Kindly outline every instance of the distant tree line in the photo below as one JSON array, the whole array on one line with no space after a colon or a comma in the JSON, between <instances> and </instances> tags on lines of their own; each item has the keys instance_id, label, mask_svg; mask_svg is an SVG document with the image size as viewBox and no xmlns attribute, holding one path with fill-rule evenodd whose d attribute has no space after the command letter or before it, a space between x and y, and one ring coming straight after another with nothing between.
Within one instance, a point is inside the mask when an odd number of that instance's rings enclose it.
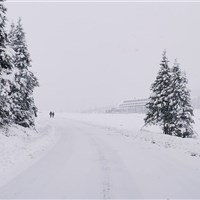
<instances>
[{"instance_id":1,"label":"distant tree line","mask_svg":"<svg viewBox=\"0 0 200 200\"><path fill-rule=\"evenodd\" d=\"M145 125L159 125L162 129L164 134L173 135L180 137L192 137L194 133L192 125L194 122L192 118L193 114L193 109L191 105L190 92L187 87L188 80L187 82L186 74L180 70L180 66L176 59L171 69L168 64L169 61L166 56L166 52L164 50L162 60L160 66L161 66L155 81L151 86L151 91L152 93L149 98L149 101L146 106L147 108L147 114L145 118Z\"/></svg>"},{"instance_id":2,"label":"distant tree line","mask_svg":"<svg viewBox=\"0 0 200 200\"><path fill-rule=\"evenodd\" d=\"M13 124L17 124L26 127L30 127L34 126L34 119L37 114L37 108L34 103L33 92L35 87L39 86L38 81L34 74L30 71L31 63L30 55L27 46L25 37L25 33L22 26L21 19L18 20L17 24L12 23L9 31L6 30L6 25L7 19L6 14L7 10L4 4L4 0L0 0L0 127L7 125Z\"/></svg>"}]
</instances>

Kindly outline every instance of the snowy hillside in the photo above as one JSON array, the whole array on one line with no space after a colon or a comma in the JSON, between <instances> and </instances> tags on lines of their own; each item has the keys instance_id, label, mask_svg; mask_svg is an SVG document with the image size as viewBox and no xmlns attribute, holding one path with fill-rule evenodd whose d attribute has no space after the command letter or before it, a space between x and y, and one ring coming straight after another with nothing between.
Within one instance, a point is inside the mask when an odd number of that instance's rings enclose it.
<instances>
[{"instance_id":1,"label":"snowy hillside","mask_svg":"<svg viewBox=\"0 0 200 200\"><path fill-rule=\"evenodd\" d=\"M186 153L192 155L200 157L200 137L199 139L200 131L200 110L195 110L194 115L195 122L194 126L194 130L196 134L194 139L187 138L187 139L162 134L162 130L157 126L152 126L144 127L144 120L145 114L67 114L61 116L71 119L76 120L97 126L119 133L121 135L129 137L133 139L142 140L150 142L159 146L181 150Z\"/></svg>"},{"instance_id":2,"label":"snowy hillside","mask_svg":"<svg viewBox=\"0 0 200 200\"><path fill-rule=\"evenodd\" d=\"M6 183L11 179L30 166L45 154L56 142L58 138L53 129L53 126L46 121L40 119L37 125L37 131L24 128L16 125L16 126L11 127L6 130L1 130L0 135L0 187Z\"/></svg>"}]
</instances>

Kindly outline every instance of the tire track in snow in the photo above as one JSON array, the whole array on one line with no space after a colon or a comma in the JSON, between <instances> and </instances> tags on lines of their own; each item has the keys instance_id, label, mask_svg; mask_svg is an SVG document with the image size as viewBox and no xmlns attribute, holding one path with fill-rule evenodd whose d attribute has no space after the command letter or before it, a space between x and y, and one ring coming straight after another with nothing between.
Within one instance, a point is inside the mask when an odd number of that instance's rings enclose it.
<instances>
[{"instance_id":1,"label":"tire track in snow","mask_svg":"<svg viewBox=\"0 0 200 200\"><path fill-rule=\"evenodd\" d=\"M110 137L107 130L103 130L89 126L90 125L85 125L88 129L82 129L82 133L87 136L90 143L93 147L94 151L94 158L98 161L101 171L102 171L101 176L102 184L101 189L102 199L113 199L118 198L122 199L126 198L126 199L142 197L137 184L126 166L118 153L118 150L112 147L109 143L109 139Z\"/></svg>"},{"instance_id":2,"label":"tire track in snow","mask_svg":"<svg viewBox=\"0 0 200 200\"><path fill-rule=\"evenodd\" d=\"M111 170L108 158L106 156L105 152L103 151L101 146L93 136L90 135L92 134L86 134L90 137L92 144L93 145L94 145L97 151L98 155L98 159L100 163L103 175L102 179L102 193L103 199L109 199L111 198L110 194L111 190L110 181L110 172Z\"/></svg>"}]
</instances>

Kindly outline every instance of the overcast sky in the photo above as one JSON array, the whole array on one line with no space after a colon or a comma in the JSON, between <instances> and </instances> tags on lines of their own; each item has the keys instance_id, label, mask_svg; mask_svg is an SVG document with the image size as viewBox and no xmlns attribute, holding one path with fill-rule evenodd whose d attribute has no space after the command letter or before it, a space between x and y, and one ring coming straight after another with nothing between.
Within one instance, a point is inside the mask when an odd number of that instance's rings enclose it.
<instances>
[{"instance_id":1,"label":"overcast sky","mask_svg":"<svg viewBox=\"0 0 200 200\"><path fill-rule=\"evenodd\" d=\"M194 95L200 95L200 80L199 76L200 72L200 3L127 3L123 2L101 3L78 2L72 3L19 3L7 2L8 13L8 17L10 21L21 17L26 34L27 41L33 62L32 72L35 71L40 83L40 87L35 92L35 100L40 110L73 111L107 105L113 105L127 99L140 98L145 98L149 96L150 92L150 85L154 81L160 66L159 65L161 59L162 51L167 48L167 53L171 66L177 57L181 67L186 73L189 80L189 86Z\"/></svg>"}]
</instances>

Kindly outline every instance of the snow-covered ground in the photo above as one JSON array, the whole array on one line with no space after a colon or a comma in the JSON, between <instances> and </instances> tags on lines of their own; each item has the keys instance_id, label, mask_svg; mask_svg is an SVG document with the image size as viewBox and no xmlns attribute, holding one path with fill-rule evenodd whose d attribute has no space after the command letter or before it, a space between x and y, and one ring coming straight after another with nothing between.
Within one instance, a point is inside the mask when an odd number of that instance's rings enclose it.
<instances>
[{"instance_id":1,"label":"snow-covered ground","mask_svg":"<svg viewBox=\"0 0 200 200\"><path fill-rule=\"evenodd\" d=\"M49 119L47 114L41 115L37 121L37 127L38 133L33 132L25 133L23 129L16 127L11 129L12 137L0 136L0 181L2 187L0 187L0 198L105 198L200 198L200 139L184 139L160 134L161 130L156 127L148 127L142 128L144 115L136 114L60 114L56 113L56 119ZM200 111L195 111L195 131L200 134ZM20 137L16 136L18 133Z\"/></svg>"},{"instance_id":2,"label":"snow-covered ground","mask_svg":"<svg viewBox=\"0 0 200 200\"><path fill-rule=\"evenodd\" d=\"M19 126L15 126L11 127L6 130L1 130L0 135L0 187L5 184L23 171L34 163L46 153L58 140L58 136L55 132L53 126L45 119L39 118L37 125L37 130L30 130Z\"/></svg>"},{"instance_id":3,"label":"snow-covered ground","mask_svg":"<svg viewBox=\"0 0 200 200\"><path fill-rule=\"evenodd\" d=\"M150 142L158 146L180 150L191 155L200 157L200 110L195 110L194 115L195 122L194 127L195 135L195 139L186 138L184 139L173 136L163 135L161 129L157 126L152 126L144 127L144 120L145 114L92 114L94 113L88 114L60 114L60 116L82 122L92 125L98 126L118 133L123 136L127 136L133 139L141 140Z\"/></svg>"}]
</instances>

